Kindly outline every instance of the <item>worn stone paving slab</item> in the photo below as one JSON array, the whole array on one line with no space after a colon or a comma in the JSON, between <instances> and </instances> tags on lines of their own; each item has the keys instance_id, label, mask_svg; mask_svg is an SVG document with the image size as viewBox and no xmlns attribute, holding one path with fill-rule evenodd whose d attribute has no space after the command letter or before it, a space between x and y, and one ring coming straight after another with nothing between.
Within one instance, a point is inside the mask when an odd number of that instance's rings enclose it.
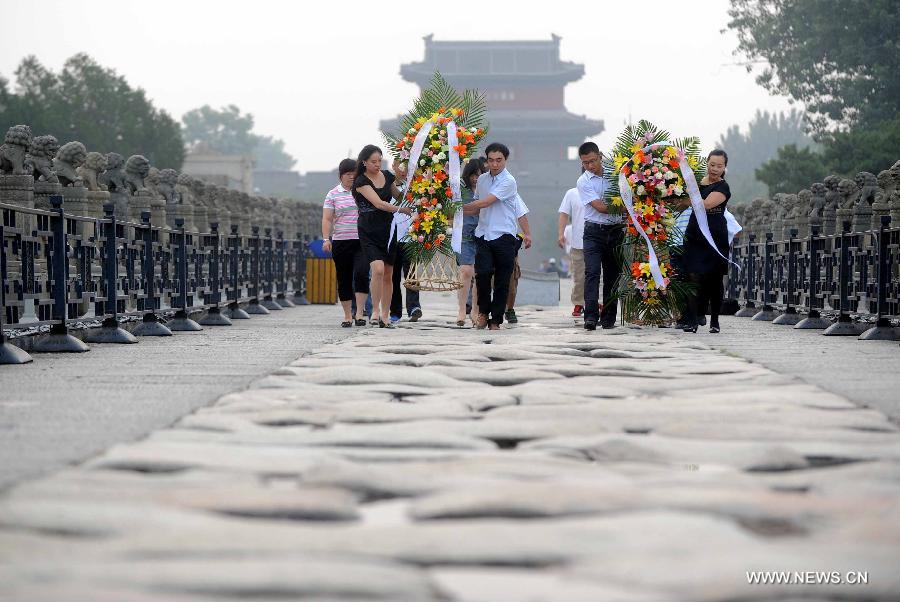
<instances>
[{"instance_id":1,"label":"worn stone paving slab","mask_svg":"<svg viewBox=\"0 0 900 602\"><path fill-rule=\"evenodd\" d=\"M632 328L587 333L552 311L520 310L520 325L496 333L453 327L451 306L441 315L389 330L369 329L298 359L258 381L250 390L231 394L136 443L115 446L93 460L9 491L0 501L0 599L191 600L231 599L402 600L634 600L895 599L900 587L900 430L879 412L858 407L837 395L720 352L672 331ZM749 585L747 571L868 571L869 585Z\"/></svg>"}]
</instances>

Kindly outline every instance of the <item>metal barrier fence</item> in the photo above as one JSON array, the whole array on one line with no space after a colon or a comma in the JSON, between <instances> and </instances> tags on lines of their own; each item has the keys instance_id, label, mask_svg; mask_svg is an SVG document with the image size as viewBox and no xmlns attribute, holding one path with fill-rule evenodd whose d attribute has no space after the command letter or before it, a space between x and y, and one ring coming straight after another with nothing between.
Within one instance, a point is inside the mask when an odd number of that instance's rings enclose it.
<instances>
[{"instance_id":1,"label":"metal barrier fence","mask_svg":"<svg viewBox=\"0 0 900 602\"><path fill-rule=\"evenodd\" d=\"M250 234L239 233L236 225L228 232L220 232L216 223L211 223L209 232L193 233L184 228L183 220L176 220L176 228L151 226L149 212L143 212L140 223L118 221L112 204L104 205L104 218L97 219L64 213L62 196L52 196L50 210L30 209L0 203L0 363L23 363L31 359L27 352L8 343L3 331L49 327L49 333L35 340L31 352L76 352L89 350L87 343L134 343L137 336L169 336L173 331L199 330L204 326L228 326L234 320L305 303L306 260L309 240L286 239L282 233L253 227ZM102 327L86 330L83 341L68 333L74 323L102 322ZM141 322L131 333L120 327L121 320L140 318ZM191 315L205 313L197 323Z\"/></svg>"},{"instance_id":2,"label":"metal barrier fence","mask_svg":"<svg viewBox=\"0 0 900 602\"><path fill-rule=\"evenodd\" d=\"M809 236L799 239L795 228L784 241L774 241L770 232L761 240L753 233L734 246L733 258L741 269L732 266L726 296L741 302L741 308L735 315L802 329L822 329L826 335L856 336L864 340L900 340L900 330L892 325L900 319L900 228L890 228L890 216L882 216L879 230L853 232L849 221L843 223L842 232L822 236L818 227L812 227Z\"/></svg>"}]
</instances>

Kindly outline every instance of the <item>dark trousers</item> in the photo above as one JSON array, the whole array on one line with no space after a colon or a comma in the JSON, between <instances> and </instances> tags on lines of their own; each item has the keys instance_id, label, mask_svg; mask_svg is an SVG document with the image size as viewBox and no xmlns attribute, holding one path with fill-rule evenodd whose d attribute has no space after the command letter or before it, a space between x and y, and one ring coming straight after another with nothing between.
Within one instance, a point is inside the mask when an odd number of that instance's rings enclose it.
<instances>
[{"instance_id":1,"label":"dark trousers","mask_svg":"<svg viewBox=\"0 0 900 602\"><path fill-rule=\"evenodd\" d=\"M401 280L407 276L410 270L410 264L405 252L405 243L394 243L399 246L398 253L398 257L393 267L393 273L392 277L393 289L390 310L390 316L402 317L403 313L403 306L401 292ZM407 315L409 315L414 308L420 307L419 292L406 288L406 303Z\"/></svg>"},{"instance_id":2,"label":"dark trousers","mask_svg":"<svg viewBox=\"0 0 900 602\"><path fill-rule=\"evenodd\" d=\"M705 314L708 307L710 314L710 326L719 327L719 315L724 295L724 286L723 275L718 272L712 272L703 274L693 273L689 274L689 281L694 284L694 291L688 296L685 311L682 317L684 324L688 326L698 325L699 317Z\"/></svg>"},{"instance_id":3,"label":"dark trousers","mask_svg":"<svg viewBox=\"0 0 900 602\"><path fill-rule=\"evenodd\" d=\"M510 234L506 234L494 240L486 241L482 238L476 238L475 277L477 288L477 303L480 314L488 315L489 324L502 324L509 292L510 282L515 266L515 260L518 246L517 237Z\"/></svg>"},{"instance_id":4,"label":"dark trousers","mask_svg":"<svg viewBox=\"0 0 900 602\"><path fill-rule=\"evenodd\" d=\"M621 273L621 258L619 249L624 239L624 229L621 225L609 226L586 222L583 239L583 250L585 267L584 308L584 320L611 325L616 321L618 299L615 294L617 281ZM599 290L601 273L603 281L604 305L602 314L599 310Z\"/></svg>"},{"instance_id":5,"label":"dark trousers","mask_svg":"<svg viewBox=\"0 0 900 602\"><path fill-rule=\"evenodd\" d=\"M369 293L369 267L358 239L351 240L333 240L332 245L332 256L335 266L339 299L343 301L352 300L354 293Z\"/></svg>"}]
</instances>

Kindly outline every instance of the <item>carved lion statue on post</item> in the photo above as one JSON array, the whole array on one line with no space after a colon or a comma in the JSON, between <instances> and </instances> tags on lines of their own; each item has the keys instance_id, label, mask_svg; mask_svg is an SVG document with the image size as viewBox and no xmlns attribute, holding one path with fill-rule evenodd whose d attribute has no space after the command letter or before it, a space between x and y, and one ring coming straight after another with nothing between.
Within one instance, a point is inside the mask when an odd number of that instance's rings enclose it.
<instances>
[{"instance_id":1,"label":"carved lion statue on post","mask_svg":"<svg viewBox=\"0 0 900 602\"><path fill-rule=\"evenodd\" d=\"M106 170L100 178L100 183L106 186L111 193L117 192L122 193L128 192L123 172L124 158L119 153L111 152L106 154Z\"/></svg>"},{"instance_id":2,"label":"carved lion statue on post","mask_svg":"<svg viewBox=\"0 0 900 602\"><path fill-rule=\"evenodd\" d=\"M53 161L53 168L60 182L64 186L81 186L83 182L82 178L77 174L77 169L83 165L86 158L87 152L85 146L80 142L74 140L63 145L59 150Z\"/></svg>"},{"instance_id":3,"label":"carved lion statue on post","mask_svg":"<svg viewBox=\"0 0 900 602\"><path fill-rule=\"evenodd\" d=\"M21 175L29 174L25 167L25 163L26 155L33 140L33 136L31 128L26 125L16 125L9 128L6 133L3 144L0 148L0 174Z\"/></svg>"},{"instance_id":4,"label":"carved lion statue on post","mask_svg":"<svg viewBox=\"0 0 900 602\"><path fill-rule=\"evenodd\" d=\"M78 175L82 178L87 189L91 191L104 191L108 188L99 182L103 173L107 168L107 157L101 153L97 152L89 152L85 158L84 164L78 168Z\"/></svg>"},{"instance_id":5,"label":"carved lion statue on post","mask_svg":"<svg viewBox=\"0 0 900 602\"><path fill-rule=\"evenodd\" d=\"M33 175L36 181L45 181L51 183L58 183L59 181L56 175L53 171L53 161L59 149L59 144L57 139L51 135L41 135L33 138L31 146L25 160L25 166L26 172Z\"/></svg>"},{"instance_id":6,"label":"carved lion statue on post","mask_svg":"<svg viewBox=\"0 0 900 602\"><path fill-rule=\"evenodd\" d=\"M144 180L149 174L150 170L150 161L141 155L131 155L125 163L125 183L129 192L133 195L138 191L145 189Z\"/></svg>"},{"instance_id":7,"label":"carved lion statue on post","mask_svg":"<svg viewBox=\"0 0 900 602\"><path fill-rule=\"evenodd\" d=\"M174 204L178 202L175 188L178 182L179 174L175 169L160 169L159 176L159 183L157 189L166 201L167 204Z\"/></svg>"}]
</instances>

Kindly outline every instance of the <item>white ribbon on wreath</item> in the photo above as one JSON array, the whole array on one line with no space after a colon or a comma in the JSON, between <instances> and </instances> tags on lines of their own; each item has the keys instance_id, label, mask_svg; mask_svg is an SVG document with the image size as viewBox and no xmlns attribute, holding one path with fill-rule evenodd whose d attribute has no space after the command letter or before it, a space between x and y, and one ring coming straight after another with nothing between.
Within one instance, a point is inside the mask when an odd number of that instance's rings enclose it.
<instances>
[{"instance_id":1,"label":"white ribbon on wreath","mask_svg":"<svg viewBox=\"0 0 900 602\"><path fill-rule=\"evenodd\" d=\"M454 147L458 145L457 128L454 121L450 121L447 126L448 143L450 147L448 161L448 174L453 201L461 204L460 175L461 170L459 154ZM419 162L422 151L433 126L435 122L427 121L422 126L416 136L410 151L404 193L409 190L416 169L420 169ZM461 205L454 214L451 239L451 247L457 254L461 252L463 217ZM408 223L409 218L398 212L394 214L389 239L400 241L403 236L408 234L402 224Z\"/></svg>"},{"instance_id":2,"label":"white ribbon on wreath","mask_svg":"<svg viewBox=\"0 0 900 602\"><path fill-rule=\"evenodd\" d=\"M716 245L710 232L707 218L706 209L693 172L684 153L679 152L679 166L699 229L711 247L725 260L740 269L739 265L723 255ZM665 289L664 280L660 268L658 258L648 236L637 220L633 208L633 199L630 185L623 173L619 173L619 186L620 194L635 228L641 235L647 244L651 274L658 289ZM648 153L654 149L663 146L674 146L669 140L649 145L643 148L643 152Z\"/></svg>"}]
</instances>

